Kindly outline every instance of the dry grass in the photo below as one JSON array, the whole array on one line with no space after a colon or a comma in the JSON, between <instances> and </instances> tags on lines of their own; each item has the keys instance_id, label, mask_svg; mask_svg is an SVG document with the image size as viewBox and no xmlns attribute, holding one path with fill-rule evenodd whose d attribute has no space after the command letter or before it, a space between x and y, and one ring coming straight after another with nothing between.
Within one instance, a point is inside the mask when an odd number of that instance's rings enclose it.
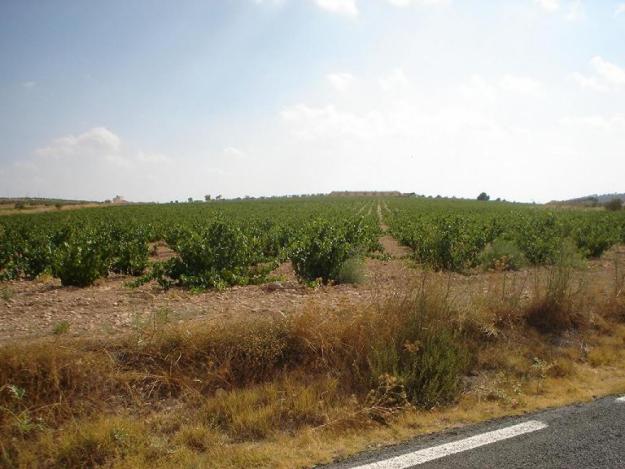
<instances>
[{"instance_id":1,"label":"dry grass","mask_svg":"<svg viewBox=\"0 0 625 469\"><path fill-rule=\"evenodd\" d=\"M589 399L594 395L625 391L625 330L621 287L607 297L586 294L585 286L568 273L556 270L534 278L531 286L502 274L497 285L462 306L452 299L446 286L427 274L409 291L371 307L334 313L313 308L291 317L187 327L158 320L110 343L56 337L53 341L0 347L0 454L2 465L9 467L91 467L101 465L124 467L301 467L342 457L376 443L392 443L417 434L507 414Z\"/></svg>"}]
</instances>

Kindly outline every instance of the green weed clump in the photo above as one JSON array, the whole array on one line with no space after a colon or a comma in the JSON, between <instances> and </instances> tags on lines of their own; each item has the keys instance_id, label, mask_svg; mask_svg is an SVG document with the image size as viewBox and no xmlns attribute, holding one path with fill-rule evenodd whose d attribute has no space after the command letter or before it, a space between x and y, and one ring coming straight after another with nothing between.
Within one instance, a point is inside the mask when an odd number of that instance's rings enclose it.
<instances>
[{"instance_id":1,"label":"green weed clump","mask_svg":"<svg viewBox=\"0 0 625 469\"><path fill-rule=\"evenodd\" d=\"M342 284L362 284L365 279L365 275L363 261L361 258L352 258L346 260L342 265L337 277L337 283Z\"/></svg>"},{"instance_id":2,"label":"green weed clump","mask_svg":"<svg viewBox=\"0 0 625 469\"><path fill-rule=\"evenodd\" d=\"M480 263L485 270L504 271L511 271L518 270L527 264L527 260L522 252L518 247L514 241L503 239L505 238L497 238L485 247L480 256Z\"/></svg>"}]
</instances>

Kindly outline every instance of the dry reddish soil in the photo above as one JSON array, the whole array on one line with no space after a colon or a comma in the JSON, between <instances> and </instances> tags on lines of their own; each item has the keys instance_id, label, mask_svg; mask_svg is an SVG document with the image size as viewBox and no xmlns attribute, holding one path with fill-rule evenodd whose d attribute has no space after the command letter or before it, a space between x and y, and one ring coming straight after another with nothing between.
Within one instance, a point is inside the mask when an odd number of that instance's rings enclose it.
<instances>
[{"instance_id":1,"label":"dry reddish soil","mask_svg":"<svg viewBox=\"0 0 625 469\"><path fill-rule=\"evenodd\" d=\"M416 273L402 262L366 259L366 279L362 285L340 285L311 288L299 283L290 265L285 263L273 273L276 281L261 285L232 287L225 290L194 293L178 288L163 290L154 283L131 289L125 285L132 278L119 276L106 278L87 288L62 287L58 280L0 282L0 343L28 337L53 336L54 327L65 320L70 324L68 335L114 335L130 329L143 326L159 317L167 316L169 320L178 321L200 318L218 321L253 315L289 314L306 306L317 305L321 307L337 309L365 303L370 305L380 293L377 285L384 285L387 295L407 282ZM164 258L168 253L158 252L158 258Z\"/></svg>"},{"instance_id":2,"label":"dry reddish soil","mask_svg":"<svg viewBox=\"0 0 625 469\"><path fill-rule=\"evenodd\" d=\"M410 251L401 246L390 236L384 235L380 240L390 260L365 259L366 277L361 285L340 285L312 288L299 284L289 263L282 265L273 274L275 281L262 285L234 287L225 290L194 293L178 288L163 290L154 283L131 289L125 285L131 278L117 276L106 278L87 288L62 287L58 280L18 281L0 283L0 343L29 338L54 337L53 329L65 320L69 325L68 334L74 336L113 336L145 326L156 320L181 321L198 320L222 321L252 316L287 315L307 307L342 309L358 305L372 305L399 291L405 291L407 286L416 281L422 273L406 256ZM505 275L507 288L521 288L523 296L528 296L539 269L527 269L513 273L485 273L466 275L444 273L434 274L437 281L449 288L450 293L468 305L473 297L501 287ZM590 261L586 270L578 274L591 286L592 294L606 294L614 288L615 268L614 257L620 258L621 269L625 270L625 249L621 247L606 254L602 259ZM163 244L153 248L153 259L164 259L174 254Z\"/></svg>"}]
</instances>

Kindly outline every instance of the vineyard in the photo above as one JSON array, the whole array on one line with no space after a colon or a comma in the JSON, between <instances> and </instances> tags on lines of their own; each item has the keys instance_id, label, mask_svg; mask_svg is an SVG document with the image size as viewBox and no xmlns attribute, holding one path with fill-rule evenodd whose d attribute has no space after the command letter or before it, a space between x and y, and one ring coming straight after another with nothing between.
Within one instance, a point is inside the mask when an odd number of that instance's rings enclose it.
<instances>
[{"instance_id":1,"label":"vineyard","mask_svg":"<svg viewBox=\"0 0 625 469\"><path fill-rule=\"evenodd\" d=\"M387 207L387 217L391 232L400 242L413 250L415 261L437 270L464 272L480 266L505 270L517 268L521 265L547 265L556 263L563 254L572 252L586 259L599 257L608 249L616 244L625 242L625 216L623 212L609 213L604 211L552 210L536 206L506 203L439 200L389 199Z\"/></svg>"},{"instance_id":2,"label":"vineyard","mask_svg":"<svg viewBox=\"0 0 625 469\"><path fill-rule=\"evenodd\" d=\"M0 219L0 279L33 279L45 273L61 280L62 285L87 286L112 273L136 276L136 285L154 280L163 287L213 288L262 283L276 266L289 260L298 276L304 282L336 283L346 262L381 250L379 221L388 224L390 233L402 244L410 248L417 263L435 270L468 272L476 268L516 269L524 265L546 265L555 263L564 251L574 251L584 258L598 257L613 245L625 242L625 214L600 211L549 210L539 207L519 204L406 198L389 198L381 201L371 198L312 198L186 204L146 205L86 209L70 212L5 216ZM150 252L156 242L165 242L176 255L160 262L150 262Z\"/></svg>"},{"instance_id":3,"label":"vineyard","mask_svg":"<svg viewBox=\"0 0 625 469\"><path fill-rule=\"evenodd\" d=\"M343 196L115 206L0 216L0 467L77 467L312 467L368 448L455 425L586 400L594 396L625 392L625 271L625 211L569 210L522 204L400 197L351 197Z\"/></svg>"},{"instance_id":4,"label":"vineyard","mask_svg":"<svg viewBox=\"0 0 625 469\"><path fill-rule=\"evenodd\" d=\"M359 213L363 200L329 200L311 198L297 201L287 200L243 202L223 202L212 204L149 205L88 209L66 213L6 216L0 220L0 275L2 279L33 279L43 274L49 274L60 279L63 285L86 286L111 273L137 276L137 284L154 279L164 287L176 285L193 288L208 288L261 283L276 265L290 259L299 277L305 281L321 280L326 283L337 279L342 265L349 259L359 258L378 248L379 228L375 216ZM165 242L177 255L165 261L154 263L148 262L151 247L156 241Z\"/></svg>"}]
</instances>

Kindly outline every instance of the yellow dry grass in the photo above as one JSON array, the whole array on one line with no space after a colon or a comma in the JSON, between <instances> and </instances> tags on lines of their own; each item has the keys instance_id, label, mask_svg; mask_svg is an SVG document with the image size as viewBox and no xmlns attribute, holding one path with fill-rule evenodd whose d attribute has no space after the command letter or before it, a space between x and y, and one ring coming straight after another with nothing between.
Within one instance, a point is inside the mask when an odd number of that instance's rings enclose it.
<instances>
[{"instance_id":1,"label":"yellow dry grass","mask_svg":"<svg viewBox=\"0 0 625 469\"><path fill-rule=\"evenodd\" d=\"M305 467L346 457L364 449L395 443L418 435L479 421L592 399L598 396L625 392L625 319L621 289L611 289L614 293L590 296L570 283L557 285L562 304L548 304L542 314L554 314L554 318L536 323L531 319L545 298L554 298L549 282L537 286L529 297L524 297L520 288L493 289L458 306L451 299L446 288L424 277L422 282L400 296L370 307L334 312L311 309L293 317L256 322L248 321L188 328L164 324L106 343L95 340L71 340L60 336L53 341L0 347L0 458L5 467L111 466L116 467ZM424 373L423 354L449 344L452 339L457 355L434 354L436 366ZM417 371L409 365L419 363Z\"/></svg>"}]
</instances>

